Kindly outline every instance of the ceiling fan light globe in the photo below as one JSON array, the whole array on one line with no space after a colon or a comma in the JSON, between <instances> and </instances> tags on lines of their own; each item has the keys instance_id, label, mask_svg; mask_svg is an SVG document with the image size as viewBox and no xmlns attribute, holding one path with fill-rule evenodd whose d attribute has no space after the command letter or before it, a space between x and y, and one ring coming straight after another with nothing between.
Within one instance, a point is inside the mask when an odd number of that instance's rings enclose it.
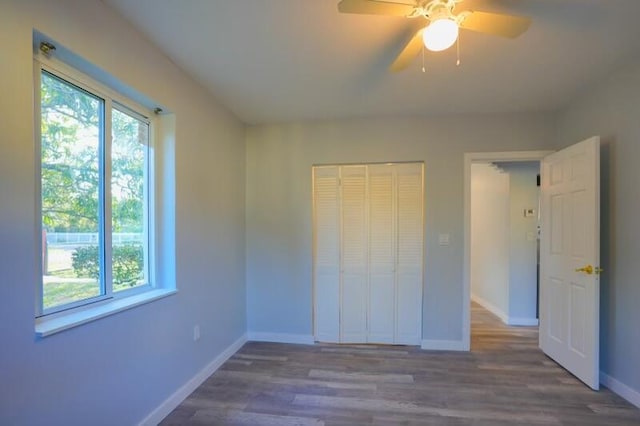
<instances>
[{"instance_id":1,"label":"ceiling fan light globe","mask_svg":"<svg viewBox=\"0 0 640 426\"><path fill-rule=\"evenodd\" d=\"M447 18L442 18L432 21L423 31L423 41L426 48L432 51L440 51L445 50L452 46L457 39L459 29L457 24L454 20Z\"/></svg>"}]
</instances>

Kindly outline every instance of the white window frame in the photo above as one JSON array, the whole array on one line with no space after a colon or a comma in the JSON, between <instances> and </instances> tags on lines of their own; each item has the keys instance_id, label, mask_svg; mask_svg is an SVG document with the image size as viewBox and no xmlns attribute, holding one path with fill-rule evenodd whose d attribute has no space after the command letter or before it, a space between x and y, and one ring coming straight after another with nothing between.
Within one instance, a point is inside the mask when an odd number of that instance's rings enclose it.
<instances>
[{"instance_id":1,"label":"white window frame","mask_svg":"<svg viewBox=\"0 0 640 426\"><path fill-rule=\"evenodd\" d=\"M153 111L108 87L69 65L53 57L47 57L38 51L34 57L34 133L36 145L36 216L38 235L42 236L41 153L41 76L44 71L83 90L92 95L102 99L104 103L104 122L101 130L103 147L99 155L101 164L99 190L99 226L103 235L99 248L101 259L101 288L105 293L98 296L45 309L43 303L42 237L38 238L36 295L35 302L36 333L42 337L169 295L175 293L175 289L164 289L157 286L156 273L156 265L157 251L155 243L156 226L155 221L156 200L155 191L155 177L156 173L154 155L156 122ZM112 274L112 259L111 196L104 196L111 193L111 122L112 108L149 124L149 144L146 159L144 214L147 248L145 252L145 283L130 289L113 292Z\"/></svg>"}]
</instances>

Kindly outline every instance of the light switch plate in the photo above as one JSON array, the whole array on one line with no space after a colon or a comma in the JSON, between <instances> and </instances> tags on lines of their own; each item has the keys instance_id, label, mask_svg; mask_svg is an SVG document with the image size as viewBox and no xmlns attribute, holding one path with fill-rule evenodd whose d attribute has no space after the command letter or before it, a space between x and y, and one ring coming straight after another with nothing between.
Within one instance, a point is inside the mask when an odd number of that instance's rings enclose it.
<instances>
[{"instance_id":1,"label":"light switch plate","mask_svg":"<svg viewBox=\"0 0 640 426\"><path fill-rule=\"evenodd\" d=\"M438 241L439 245L449 245L450 243L450 235L447 233L440 233L439 236Z\"/></svg>"}]
</instances>

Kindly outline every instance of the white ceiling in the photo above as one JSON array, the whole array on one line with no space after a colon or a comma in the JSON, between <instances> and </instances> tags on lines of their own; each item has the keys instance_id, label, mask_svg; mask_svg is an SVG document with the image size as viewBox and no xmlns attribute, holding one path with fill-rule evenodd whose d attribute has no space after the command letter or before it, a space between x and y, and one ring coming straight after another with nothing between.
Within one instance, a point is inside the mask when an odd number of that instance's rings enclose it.
<instances>
[{"instance_id":1,"label":"white ceiling","mask_svg":"<svg viewBox=\"0 0 640 426\"><path fill-rule=\"evenodd\" d=\"M338 14L336 0L102 0L127 18L175 62L206 87L224 104L248 124L334 119L347 117L557 110L565 105L590 84L640 53L640 0L465 0L455 10L484 10L532 17L533 22L529 30L515 41L467 31L461 31L461 66L455 67L455 48L439 53L427 53L425 58L427 71L422 74L420 56L408 70L392 74L386 70L419 21L405 18Z\"/></svg>"}]
</instances>

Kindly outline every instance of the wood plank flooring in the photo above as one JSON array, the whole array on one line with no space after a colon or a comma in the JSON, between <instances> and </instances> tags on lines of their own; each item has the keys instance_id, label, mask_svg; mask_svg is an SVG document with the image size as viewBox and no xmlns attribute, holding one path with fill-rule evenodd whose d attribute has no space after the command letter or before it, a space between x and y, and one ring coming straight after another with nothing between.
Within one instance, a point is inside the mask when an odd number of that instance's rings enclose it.
<instances>
[{"instance_id":1,"label":"wood plank flooring","mask_svg":"<svg viewBox=\"0 0 640 426\"><path fill-rule=\"evenodd\" d=\"M469 425L478 426L527 425L640 425L640 411L608 390L592 391L544 355L537 347L537 327L508 327L478 305L472 305L472 351L468 353L427 351L405 346L317 344L313 346L249 342L209 378L163 421L162 425L263 425L286 426L392 425Z\"/></svg>"}]
</instances>

